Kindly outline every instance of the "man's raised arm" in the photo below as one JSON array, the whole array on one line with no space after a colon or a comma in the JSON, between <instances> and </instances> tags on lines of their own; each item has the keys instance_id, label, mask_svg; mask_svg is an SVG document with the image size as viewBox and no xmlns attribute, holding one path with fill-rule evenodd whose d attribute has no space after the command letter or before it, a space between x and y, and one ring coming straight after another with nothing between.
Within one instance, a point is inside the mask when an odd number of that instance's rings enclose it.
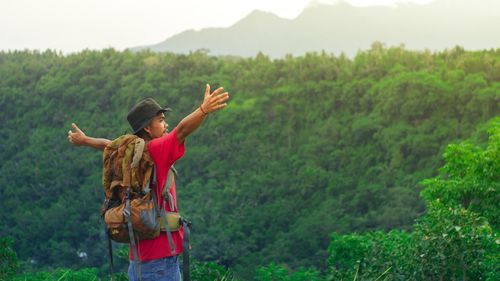
<instances>
[{"instance_id":1,"label":"man's raised arm","mask_svg":"<svg viewBox=\"0 0 500 281\"><path fill-rule=\"evenodd\" d=\"M177 132L177 138L179 143L182 143L188 135L189 135L199 127L205 118L208 114L219 110L223 108L228 104L226 102L229 98L229 94L226 92L223 93L224 88L220 87L210 94L210 87L207 83L206 87L204 99L202 104L193 112L184 118L179 123L176 128Z\"/></svg>"},{"instance_id":2,"label":"man's raised arm","mask_svg":"<svg viewBox=\"0 0 500 281\"><path fill-rule=\"evenodd\" d=\"M95 149L102 150L104 150L105 147L113 141L107 139L101 138L95 138L87 136L86 136L84 132L78 128L78 126L74 123L72 123L72 127L74 131L74 132L70 130L68 132L68 141L72 144L78 146L86 146L91 147Z\"/></svg>"}]
</instances>

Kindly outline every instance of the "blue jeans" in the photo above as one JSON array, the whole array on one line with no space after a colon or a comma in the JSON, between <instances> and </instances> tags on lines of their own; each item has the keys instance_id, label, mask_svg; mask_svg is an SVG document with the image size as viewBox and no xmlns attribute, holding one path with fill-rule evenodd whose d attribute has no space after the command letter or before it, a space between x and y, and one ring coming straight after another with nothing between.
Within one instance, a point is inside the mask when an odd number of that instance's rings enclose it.
<instances>
[{"instance_id":1,"label":"blue jeans","mask_svg":"<svg viewBox=\"0 0 500 281\"><path fill-rule=\"evenodd\" d=\"M141 281L181 281L179 262L178 256L173 256L141 263L140 264ZM139 276L135 274L135 265L137 262L130 261L128 271L129 281L139 281Z\"/></svg>"}]
</instances>

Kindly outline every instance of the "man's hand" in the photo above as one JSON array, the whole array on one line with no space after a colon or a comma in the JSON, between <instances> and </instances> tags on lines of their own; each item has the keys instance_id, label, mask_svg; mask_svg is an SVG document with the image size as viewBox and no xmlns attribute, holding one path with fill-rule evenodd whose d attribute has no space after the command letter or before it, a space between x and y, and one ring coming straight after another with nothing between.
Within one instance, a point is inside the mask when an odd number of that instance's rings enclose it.
<instances>
[{"instance_id":1,"label":"man's hand","mask_svg":"<svg viewBox=\"0 0 500 281\"><path fill-rule=\"evenodd\" d=\"M72 127L74 131L74 132L70 130L68 132L68 141L72 144L78 146L87 146L96 149L100 150L104 150L105 147L113 141L107 139L101 138L97 138L86 136L84 132L74 123L72 123Z\"/></svg>"},{"instance_id":2,"label":"man's hand","mask_svg":"<svg viewBox=\"0 0 500 281\"><path fill-rule=\"evenodd\" d=\"M180 123L176 126L177 134L177 139L179 143L182 143L188 135L189 135L198 128L209 113L214 112L223 108L228 105L226 102L229 98L229 94L226 92L223 93L224 88L220 87L210 94L210 87L208 83L206 86L204 98L203 103L193 112L189 115L182 119Z\"/></svg>"},{"instance_id":3,"label":"man's hand","mask_svg":"<svg viewBox=\"0 0 500 281\"><path fill-rule=\"evenodd\" d=\"M229 98L229 93L227 92L222 93L224 91L223 87L217 88L214 92L210 93L210 85L208 84L207 83L205 93L204 100L200 107L203 113L207 114L213 112L214 112L223 108L228 105L227 104L226 102Z\"/></svg>"},{"instance_id":4,"label":"man's hand","mask_svg":"<svg viewBox=\"0 0 500 281\"><path fill-rule=\"evenodd\" d=\"M85 134L75 123L72 123L72 127L75 132L74 132L70 130L68 132L68 141L72 144L78 146L85 145L86 143L87 136Z\"/></svg>"}]
</instances>

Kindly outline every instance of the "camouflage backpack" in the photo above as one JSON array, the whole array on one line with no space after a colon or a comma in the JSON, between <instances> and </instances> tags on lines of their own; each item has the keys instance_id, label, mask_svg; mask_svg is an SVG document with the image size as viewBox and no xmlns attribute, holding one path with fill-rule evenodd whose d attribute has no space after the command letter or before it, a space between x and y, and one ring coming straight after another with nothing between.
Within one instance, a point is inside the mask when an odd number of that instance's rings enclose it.
<instances>
[{"instance_id":1,"label":"camouflage backpack","mask_svg":"<svg viewBox=\"0 0 500 281\"><path fill-rule=\"evenodd\" d=\"M166 213L163 207L160 211L155 200L155 194L150 187L150 182L156 184L154 164L148 152L144 140L134 135L123 135L115 140L105 148L103 155L103 184L105 199L102 208L102 213L106 226L107 233L112 240L118 242L135 244L135 240L151 239L157 237L160 233L160 229L166 230L172 251L174 250L170 232L179 230L180 224L180 218L178 213ZM165 186L164 190L166 198L172 198L169 194L169 187ZM166 182L171 183L173 178L168 177ZM162 229L168 224L168 228ZM165 213L165 220L162 219Z\"/></svg>"},{"instance_id":2,"label":"camouflage backpack","mask_svg":"<svg viewBox=\"0 0 500 281\"><path fill-rule=\"evenodd\" d=\"M103 155L103 175L102 179L105 197L102 208L102 212L108 236L108 245L111 276L113 276L113 264L111 240L123 243L131 243L133 255L133 260L138 260L136 241L155 238L159 235L161 230L166 232L171 252L175 253L171 232L180 230L180 226L184 226L183 246L184 250L183 259L183 280L190 281L189 266L189 252L190 222L181 218L178 212L167 212L165 207L168 203L173 211L173 198L170 191L176 172L172 166L168 172L166 182L162 192L163 202L162 209L158 207L155 193L150 186L156 186L156 176L154 163L148 151L144 140L135 135L123 135L105 147ZM135 266L140 279L140 259Z\"/></svg>"}]
</instances>

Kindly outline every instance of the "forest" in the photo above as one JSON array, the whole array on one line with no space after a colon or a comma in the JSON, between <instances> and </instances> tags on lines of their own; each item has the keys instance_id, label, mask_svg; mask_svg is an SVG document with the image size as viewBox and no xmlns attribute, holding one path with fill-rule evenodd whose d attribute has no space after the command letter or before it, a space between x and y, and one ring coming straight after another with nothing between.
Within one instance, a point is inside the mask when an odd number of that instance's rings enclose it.
<instances>
[{"instance_id":1,"label":"forest","mask_svg":"<svg viewBox=\"0 0 500 281\"><path fill-rule=\"evenodd\" d=\"M0 52L0 235L0 280L107 280L108 261L106 240L100 210L103 198L101 152L89 148L73 147L65 138L73 121L88 135L112 139L131 131L125 117L130 107L143 97L152 97L174 110L166 116L171 128L202 103L205 83L224 87L232 96L227 108L208 117L204 124L186 142L186 155L177 162L177 195L181 214L193 222L192 236L193 280L492 280L500 280L500 240L498 236L500 212L500 49L468 51L458 47L437 52L408 50L404 46L390 47L376 41L367 51L360 51L353 58L323 52L272 59L262 54L249 58L211 56L202 50L185 55L144 51L137 53L109 49L64 55L54 51L20 51ZM128 245L114 244L118 280L126 280Z\"/></svg>"}]
</instances>

